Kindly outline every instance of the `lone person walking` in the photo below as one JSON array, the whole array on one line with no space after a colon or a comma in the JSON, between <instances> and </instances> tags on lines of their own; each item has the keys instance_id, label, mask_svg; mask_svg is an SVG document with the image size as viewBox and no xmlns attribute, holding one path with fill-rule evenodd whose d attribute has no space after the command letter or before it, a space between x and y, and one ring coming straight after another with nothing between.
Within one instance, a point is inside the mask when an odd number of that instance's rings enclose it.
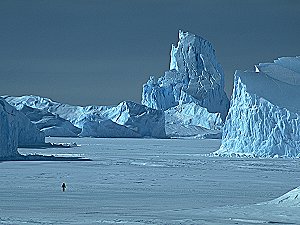
<instances>
[{"instance_id":1,"label":"lone person walking","mask_svg":"<svg viewBox=\"0 0 300 225\"><path fill-rule=\"evenodd\" d=\"M63 181L61 188L62 186L62 191L64 192L66 188L66 185Z\"/></svg>"}]
</instances>

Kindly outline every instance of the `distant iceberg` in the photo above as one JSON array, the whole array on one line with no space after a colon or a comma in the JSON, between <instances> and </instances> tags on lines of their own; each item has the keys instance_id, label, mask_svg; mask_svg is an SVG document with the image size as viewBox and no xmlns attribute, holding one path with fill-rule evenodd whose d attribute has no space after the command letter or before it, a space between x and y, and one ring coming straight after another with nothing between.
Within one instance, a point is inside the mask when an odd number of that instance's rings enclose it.
<instances>
[{"instance_id":1,"label":"distant iceberg","mask_svg":"<svg viewBox=\"0 0 300 225\"><path fill-rule=\"evenodd\" d=\"M300 102L298 96L300 96L300 57L284 57L274 61L274 63L263 63L256 66L256 72L246 71L247 72L236 71L234 81L234 87L229 112L223 130L222 144L219 150L214 154L228 156L247 156L270 157L300 157Z\"/></svg>"},{"instance_id":2,"label":"distant iceberg","mask_svg":"<svg viewBox=\"0 0 300 225\"><path fill-rule=\"evenodd\" d=\"M20 112L24 113L37 127L41 131L47 136L58 137L77 137L78 135L81 131L81 129L76 127L70 122L69 121L62 118L58 115L55 115L43 109L32 108L26 105L21 105L21 109L20 107L18 108Z\"/></svg>"},{"instance_id":3,"label":"distant iceberg","mask_svg":"<svg viewBox=\"0 0 300 225\"><path fill-rule=\"evenodd\" d=\"M188 137L207 138L212 137L207 134L220 134L220 135L214 136L221 138L221 132L223 124L223 122L221 118L220 113L209 113L207 109L198 105L198 104L193 102L189 103L181 104L171 108L165 111L165 117L166 135L173 137Z\"/></svg>"},{"instance_id":4,"label":"distant iceberg","mask_svg":"<svg viewBox=\"0 0 300 225\"><path fill-rule=\"evenodd\" d=\"M22 110L26 109L28 112L29 107L33 114L26 113L32 121L38 125L42 131L46 131L51 136L67 136L68 133L73 136L74 135L94 137L145 137L164 138L166 137L164 124L164 112L160 110L156 110L130 101L125 101L116 106L88 106L84 107L80 106L74 106L53 101L50 99L32 95L30 96L14 97L8 96L4 96L5 100L18 109Z\"/></svg>"}]
</instances>

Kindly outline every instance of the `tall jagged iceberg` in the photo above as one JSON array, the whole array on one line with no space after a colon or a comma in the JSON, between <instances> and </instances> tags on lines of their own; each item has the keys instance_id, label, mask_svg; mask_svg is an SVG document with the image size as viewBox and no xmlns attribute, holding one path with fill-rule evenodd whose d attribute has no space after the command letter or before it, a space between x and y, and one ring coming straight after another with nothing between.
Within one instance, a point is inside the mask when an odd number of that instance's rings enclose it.
<instances>
[{"instance_id":1,"label":"tall jagged iceberg","mask_svg":"<svg viewBox=\"0 0 300 225\"><path fill-rule=\"evenodd\" d=\"M0 96L0 158L13 158L18 156L19 154L17 150L18 147L22 147L36 145L41 145L45 143L45 137L43 133L38 130L36 126L32 123L30 121L22 112L20 112L10 105L2 98Z\"/></svg>"},{"instance_id":2,"label":"tall jagged iceberg","mask_svg":"<svg viewBox=\"0 0 300 225\"><path fill-rule=\"evenodd\" d=\"M164 75L158 79L153 76L143 85L142 98L142 104L155 109L161 109L165 111L166 131L167 136L171 137L184 136L201 136L212 132L213 134L220 133L228 111L229 105L229 101L224 90L224 73L222 67L217 61L215 53L211 43L199 36L186 32L179 31L179 40L177 46L172 45L171 53L170 70L166 71Z\"/></svg>"},{"instance_id":3,"label":"tall jagged iceberg","mask_svg":"<svg viewBox=\"0 0 300 225\"><path fill-rule=\"evenodd\" d=\"M229 111L223 131L222 144L219 150L214 154L227 156L246 155L264 157L300 157L300 102L298 98L300 95L300 57L282 57L272 63L263 63L258 65L255 72L247 71L246 72L236 71L234 81L234 87Z\"/></svg>"},{"instance_id":4,"label":"tall jagged iceberg","mask_svg":"<svg viewBox=\"0 0 300 225\"><path fill-rule=\"evenodd\" d=\"M229 101L224 90L224 74L221 66L217 61L214 50L210 42L199 36L186 32L179 31L179 40L177 46L172 45L171 55L170 70L165 72L165 75L157 80L152 76L143 87L142 100L142 104L152 108L166 110L179 104L181 104L193 102L200 106L206 108L211 113L220 113L223 120L226 117L229 106Z\"/></svg>"},{"instance_id":5,"label":"tall jagged iceberg","mask_svg":"<svg viewBox=\"0 0 300 225\"><path fill-rule=\"evenodd\" d=\"M74 106L53 101L50 99L32 95L30 96L14 97L8 96L4 96L5 100L18 109L23 109L24 107L28 111L25 106L35 109L42 110L50 113L72 123L75 127L80 128L79 136L104 137L145 137L164 138L166 137L164 123L164 112L160 110L156 110L130 101L125 101L116 106ZM42 114L38 111L35 111L35 115L28 114L34 119L38 118L40 120L47 121L45 116L50 116L46 113ZM64 128L75 130L64 122Z\"/></svg>"}]
</instances>

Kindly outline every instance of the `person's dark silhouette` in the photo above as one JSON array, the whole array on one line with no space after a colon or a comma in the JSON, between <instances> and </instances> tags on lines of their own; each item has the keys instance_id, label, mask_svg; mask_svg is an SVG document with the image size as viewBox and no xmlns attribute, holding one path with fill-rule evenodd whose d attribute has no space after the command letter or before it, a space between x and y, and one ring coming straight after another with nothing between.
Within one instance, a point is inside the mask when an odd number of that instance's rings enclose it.
<instances>
[{"instance_id":1,"label":"person's dark silhouette","mask_svg":"<svg viewBox=\"0 0 300 225\"><path fill-rule=\"evenodd\" d=\"M62 188L63 192L64 192L66 188L66 184L64 183L62 183Z\"/></svg>"}]
</instances>

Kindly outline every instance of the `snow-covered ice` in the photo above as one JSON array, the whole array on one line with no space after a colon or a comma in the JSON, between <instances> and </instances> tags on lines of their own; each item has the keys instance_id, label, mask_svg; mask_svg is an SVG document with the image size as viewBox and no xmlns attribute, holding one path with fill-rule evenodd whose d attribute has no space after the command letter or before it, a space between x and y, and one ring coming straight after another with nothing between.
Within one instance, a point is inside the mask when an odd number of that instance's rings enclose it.
<instances>
[{"instance_id":1,"label":"snow-covered ice","mask_svg":"<svg viewBox=\"0 0 300 225\"><path fill-rule=\"evenodd\" d=\"M238 71L235 73L234 86L230 107L223 131L223 139L221 149L215 153L222 155L244 155L268 157L300 157L300 103L298 97L300 93L300 59L299 57L285 57L274 61L274 63L264 63L256 66L256 72L247 71L245 72Z\"/></svg>"},{"instance_id":2,"label":"snow-covered ice","mask_svg":"<svg viewBox=\"0 0 300 225\"><path fill-rule=\"evenodd\" d=\"M298 224L300 217L300 207L278 207L273 204L257 204L275 199L298 186L300 182L300 169L298 160L288 159L228 158L203 156L219 148L221 140L175 139L139 139L47 138L46 141L62 143L67 142L77 142L81 147L72 148L24 149L18 149L23 154L71 155L87 157L94 161L66 162L6 162L0 163L0 224L7 224L170 224L174 225L185 224L218 225L233 224ZM61 183L66 182L67 188L66 192L61 191Z\"/></svg>"}]
</instances>

